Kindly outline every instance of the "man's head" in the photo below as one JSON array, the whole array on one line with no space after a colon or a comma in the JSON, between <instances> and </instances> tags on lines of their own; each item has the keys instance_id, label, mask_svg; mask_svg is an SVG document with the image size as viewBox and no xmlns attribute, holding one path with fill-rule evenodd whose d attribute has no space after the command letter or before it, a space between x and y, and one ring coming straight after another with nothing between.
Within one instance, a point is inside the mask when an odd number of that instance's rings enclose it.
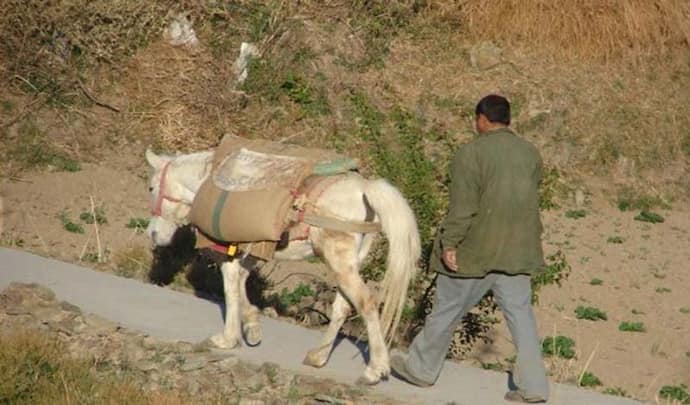
<instances>
[{"instance_id":1,"label":"man's head","mask_svg":"<svg viewBox=\"0 0 690 405\"><path fill-rule=\"evenodd\" d=\"M476 113L476 129L481 134L494 129L510 125L511 118L510 115L510 105L507 99L501 96L495 95L494 94L483 97L476 106L475 115Z\"/></svg>"}]
</instances>

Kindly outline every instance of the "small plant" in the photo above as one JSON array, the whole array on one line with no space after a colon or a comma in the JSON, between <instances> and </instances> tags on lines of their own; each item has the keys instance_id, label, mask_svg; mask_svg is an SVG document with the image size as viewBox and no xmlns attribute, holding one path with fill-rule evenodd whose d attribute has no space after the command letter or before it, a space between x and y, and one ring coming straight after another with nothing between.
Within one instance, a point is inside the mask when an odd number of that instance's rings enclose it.
<instances>
[{"instance_id":1,"label":"small plant","mask_svg":"<svg viewBox=\"0 0 690 405\"><path fill-rule=\"evenodd\" d=\"M657 197L639 193L632 188L627 187L619 191L617 201L618 208L622 211L626 211L643 210L647 211L655 207L669 208L669 206L664 200L659 197Z\"/></svg>"},{"instance_id":2,"label":"small plant","mask_svg":"<svg viewBox=\"0 0 690 405\"><path fill-rule=\"evenodd\" d=\"M543 179L540 186L540 194L539 205L541 210L557 209L559 206L556 201L556 196L558 192L560 178L560 174L557 168L545 168Z\"/></svg>"},{"instance_id":3,"label":"small plant","mask_svg":"<svg viewBox=\"0 0 690 405\"><path fill-rule=\"evenodd\" d=\"M646 328L642 322L632 322L624 321L622 322L621 322L618 329L621 331L630 332L646 332Z\"/></svg>"},{"instance_id":4,"label":"small plant","mask_svg":"<svg viewBox=\"0 0 690 405\"><path fill-rule=\"evenodd\" d=\"M670 293L672 290L666 287L659 287L654 290L658 293Z\"/></svg>"},{"instance_id":5,"label":"small plant","mask_svg":"<svg viewBox=\"0 0 690 405\"><path fill-rule=\"evenodd\" d=\"M590 281L590 285L602 285L604 281L598 278L592 278Z\"/></svg>"},{"instance_id":6,"label":"small plant","mask_svg":"<svg viewBox=\"0 0 690 405\"><path fill-rule=\"evenodd\" d=\"M650 211L643 210L638 215L634 217L635 220L644 222L653 223L663 223L665 219L660 215Z\"/></svg>"},{"instance_id":7,"label":"small plant","mask_svg":"<svg viewBox=\"0 0 690 405\"><path fill-rule=\"evenodd\" d=\"M21 135L22 141L11 148L8 152L8 157L17 162L24 168L28 169L37 167L42 168L50 166L58 170L73 172L81 170L80 164L55 148L49 141L49 137L32 122L25 122L18 130Z\"/></svg>"},{"instance_id":8,"label":"small plant","mask_svg":"<svg viewBox=\"0 0 690 405\"><path fill-rule=\"evenodd\" d=\"M679 310L681 313L686 314L690 314L690 307L681 307Z\"/></svg>"},{"instance_id":9,"label":"small plant","mask_svg":"<svg viewBox=\"0 0 690 405\"><path fill-rule=\"evenodd\" d=\"M622 237L618 236L612 236L607 239L608 244L609 243L616 244L621 244L625 241L624 240Z\"/></svg>"},{"instance_id":10,"label":"small plant","mask_svg":"<svg viewBox=\"0 0 690 405\"><path fill-rule=\"evenodd\" d=\"M607 316L606 313L595 307L590 307L578 306L575 310L576 317L579 319L584 319L593 321L602 320L607 320Z\"/></svg>"},{"instance_id":11,"label":"small plant","mask_svg":"<svg viewBox=\"0 0 690 405\"><path fill-rule=\"evenodd\" d=\"M632 314L637 315L642 315L646 314L644 312L637 309L633 308L631 311Z\"/></svg>"},{"instance_id":12,"label":"small plant","mask_svg":"<svg viewBox=\"0 0 690 405\"><path fill-rule=\"evenodd\" d=\"M547 357L553 356L568 359L575 357L574 347L575 343L573 339L563 336L558 336L554 337L550 336L544 339L542 343L542 354Z\"/></svg>"},{"instance_id":13,"label":"small plant","mask_svg":"<svg viewBox=\"0 0 690 405\"><path fill-rule=\"evenodd\" d=\"M590 387L601 386L602 384L601 380L596 376L593 374L589 372L584 372L580 378L579 382L579 386L586 387Z\"/></svg>"},{"instance_id":14,"label":"small plant","mask_svg":"<svg viewBox=\"0 0 690 405\"><path fill-rule=\"evenodd\" d=\"M532 277L531 281L532 287L532 303L538 303L538 292L543 285L556 284L560 286L562 281L564 281L569 275L571 271L571 267L567 261L564 253L560 250L554 254L547 257L547 265L542 272Z\"/></svg>"},{"instance_id":15,"label":"small plant","mask_svg":"<svg viewBox=\"0 0 690 405\"><path fill-rule=\"evenodd\" d=\"M671 385L666 385L661 388L659 392L659 396L666 399L677 401L681 404L685 405L690 403L690 395L687 391L688 387L684 384L683 384L673 386Z\"/></svg>"},{"instance_id":16,"label":"small plant","mask_svg":"<svg viewBox=\"0 0 690 405\"><path fill-rule=\"evenodd\" d=\"M581 209L577 210L570 210L566 211L565 216L568 218L575 219L584 218L587 214L587 213L584 209Z\"/></svg>"},{"instance_id":17,"label":"small plant","mask_svg":"<svg viewBox=\"0 0 690 405\"><path fill-rule=\"evenodd\" d=\"M69 218L69 215L65 210L58 215L58 217L62 223L64 229L67 231L72 233L83 234L84 230L83 226L74 222Z\"/></svg>"},{"instance_id":18,"label":"small plant","mask_svg":"<svg viewBox=\"0 0 690 405\"><path fill-rule=\"evenodd\" d=\"M95 209L93 213L89 211L82 212L80 215L81 220L88 224L92 224L95 222L99 224L103 224L107 223L107 219L105 213L103 209L99 207Z\"/></svg>"},{"instance_id":19,"label":"small plant","mask_svg":"<svg viewBox=\"0 0 690 405\"><path fill-rule=\"evenodd\" d=\"M279 302L282 308L286 308L292 305L295 305L299 303L303 297L310 296L314 296L315 294L311 287L303 283L299 283L299 285L290 293L285 287L281 292L279 298Z\"/></svg>"},{"instance_id":20,"label":"small plant","mask_svg":"<svg viewBox=\"0 0 690 405\"><path fill-rule=\"evenodd\" d=\"M602 391L604 394L625 397L627 394L622 388L618 387L611 387L607 388Z\"/></svg>"},{"instance_id":21,"label":"small plant","mask_svg":"<svg viewBox=\"0 0 690 405\"><path fill-rule=\"evenodd\" d=\"M130 229L134 229L138 232L143 232L148 226L150 221L146 218L142 218L136 217L138 218L130 218L129 222L125 225L126 227Z\"/></svg>"}]
</instances>

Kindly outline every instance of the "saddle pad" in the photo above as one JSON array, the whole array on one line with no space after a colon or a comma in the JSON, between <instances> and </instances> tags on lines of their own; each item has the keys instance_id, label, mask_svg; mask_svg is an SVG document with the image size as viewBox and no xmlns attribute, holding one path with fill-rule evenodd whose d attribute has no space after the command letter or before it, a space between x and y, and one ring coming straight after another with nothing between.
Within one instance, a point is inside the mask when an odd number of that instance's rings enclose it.
<instances>
[{"instance_id":1,"label":"saddle pad","mask_svg":"<svg viewBox=\"0 0 690 405\"><path fill-rule=\"evenodd\" d=\"M228 154L213 171L212 181L219 189L235 192L270 190L276 188L285 188L292 189L296 188L311 170L310 162L299 158L269 154L248 150L243 147Z\"/></svg>"}]
</instances>

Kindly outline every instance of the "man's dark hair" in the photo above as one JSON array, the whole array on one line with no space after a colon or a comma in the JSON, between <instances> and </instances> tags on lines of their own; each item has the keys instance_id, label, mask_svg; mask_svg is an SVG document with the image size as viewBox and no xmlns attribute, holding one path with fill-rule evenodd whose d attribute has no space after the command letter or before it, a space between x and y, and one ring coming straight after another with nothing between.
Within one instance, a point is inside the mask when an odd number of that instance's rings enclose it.
<instances>
[{"instance_id":1,"label":"man's dark hair","mask_svg":"<svg viewBox=\"0 0 690 405\"><path fill-rule=\"evenodd\" d=\"M477 104L475 113L477 117L481 114L485 115L490 122L503 123L501 124L510 125L511 118L510 109L510 105L507 99L501 96L491 94L481 99Z\"/></svg>"}]
</instances>

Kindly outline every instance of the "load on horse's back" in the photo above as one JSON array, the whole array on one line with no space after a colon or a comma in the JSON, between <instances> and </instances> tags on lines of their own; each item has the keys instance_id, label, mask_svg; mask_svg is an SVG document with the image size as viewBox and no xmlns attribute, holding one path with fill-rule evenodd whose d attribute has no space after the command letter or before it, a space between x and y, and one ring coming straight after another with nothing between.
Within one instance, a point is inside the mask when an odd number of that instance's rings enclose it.
<instances>
[{"instance_id":1,"label":"load on horse's back","mask_svg":"<svg viewBox=\"0 0 690 405\"><path fill-rule=\"evenodd\" d=\"M334 273L338 288L328 327L319 346L309 351L304 360L305 364L322 368L327 362L337 334L353 305L365 320L369 340L370 360L362 377L363 382L374 384L390 373L387 345L396 330L406 298L408 285L415 274L420 253L420 241L414 214L401 193L384 179L367 180L352 170L356 162L330 152L253 140L227 135L217 150L177 156L159 156L147 150L146 158L154 170L150 185L153 207L151 220L147 232L157 246L169 245L177 228L190 224L200 230L198 247L223 246L236 257L221 266L226 306L225 329L210 340L219 347L231 348L240 344L242 336L251 345L260 343L259 310L248 301L245 284L249 273L243 265L242 255L252 255L264 260L297 260L319 255ZM386 273L379 287L378 300L359 276L359 269L380 230L387 237L389 248ZM277 240L288 240L284 248L275 250Z\"/></svg>"}]
</instances>

